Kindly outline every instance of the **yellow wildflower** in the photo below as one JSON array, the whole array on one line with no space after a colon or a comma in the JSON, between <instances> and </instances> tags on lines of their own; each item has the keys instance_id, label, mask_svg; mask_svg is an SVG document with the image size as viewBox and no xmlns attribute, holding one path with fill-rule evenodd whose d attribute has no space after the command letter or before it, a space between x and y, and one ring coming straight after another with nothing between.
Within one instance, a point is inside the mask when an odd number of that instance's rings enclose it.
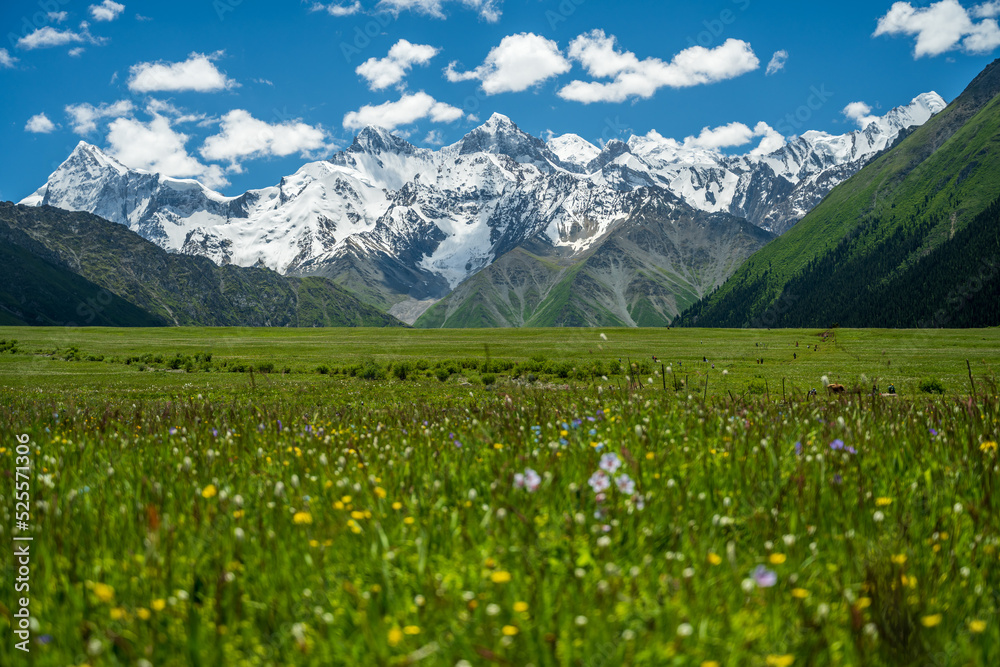
<instances>
[{"instance_id":1,"label":"yellow wildflower","mask_svg":"<svg viewBox=\"0 0 1000 667\"><path fill-rule=\"evenodd\" d=\"M389 631L388 636L388 641L389 645L394 647L400 643L404 639L403 632L398 628L394 627Z\"/></svg>"},{"instance_id":2,"label":"yellow wildflower","mask_svg":"<svg viewBox=\"0 0 1000 667\"><path fill-rule=\"evenodd\" d=\"M935 614L933 615L929 615L921 618L921 624L925 627L932 628L940 624L943 618L941 614Z\"/></svg>"},{"instance_id":3,"label":"yellow wildflower","mask_svg":"<svg viewBox=\"0 0 1000 667\"><path fill-rule=\"evenodd\" d=\"M296 513L293 517L293 522L296 524L312 524L312 517L310 513L305 511L301 511Z\"/></svg>"},{"instance_id":4,"label":"yellow wildflower","mask_svg":"<svg viewBox=\"0 0 1000 667\"><path fill-rule=\"evenodd\" d=\"M516 626L509 625L505 625L502 629L502 635L510 637L517 635L519 631Z\"/></svg>"},{"instance_id":5,"label":"yellow wildflower","mask_svg":"<svg viewBox=\"0 0 1000 667\"><path fill-rule=\"evenodd\" d=\"M701 667L721 667L719 661L710 660L708 661L704 661L701 663Z\"/></svg>"},{"instance_id":6,"label":"yellow wildflower","mask_svg":"<svg viewBox=\"0 0 1000 667\"><path fill-rule=\"evenodd\" d=\"M405 626L403 629L404 634L409 635L416 635L420 633L420 627L413 625Z\"/></svg>"},{"instance_id":7,"label":"yellow wildflower","mask_svg":"<svg viewBox=\"0 0 1000 667\"><path fill-rule=\"evenodd\" d=\"M381 499L382 499L386 498L387 494L386 490L384 488L380 487L376 487L374 491L376 496Z\"/></svg>"},{"instance_id":8,"label":"yellow wildflower","mask_svg":"<svg viewBox=\"0 0 1000 667\"><path fill-rule=\"evenodd\" d=\"M393 510L394 510L398 511L402 509L402 503L398 502L393 502L391 506Z\"/></svg>"},{"instance_id":9,"label":"yellow wildflower","mask_svg":"<svg viewBox=\"0 0 1000 667\"><path fill-rule=\"evenodd\" d=\"M151 617L151 613L148 609L144 608L139 608L136 613L139 618L143 620L147 620Z\"/></svg>"},{"instance_id":10,"label":"yellow wildflower","mask_svg":"<svg viewBox=\"0 0 1000 667\"><path fill-rule=\"evenodd\" d=\"M786 562L787 559L785 555L781 553L775 553L770 555L769 562L773 565L780 565Z\"/></svg>"},{"instance_id":11,"label":"yellow wildflower","mask_svg":"<svg viewBox=\"0 0 1000 667\"><path fill-rule=\"evenodd\" d=\"M506 571L496 571L491 574L491 582L501 584L510 582L512 577L510 573Z\"/></svg>"},{"instance_id":12,"label":"yellow wildflower","mask_svg":"<svg viewBox=\"0 0 1000 667\"><path fill-rule=\"evenodd\" d=\"M892 562L898 565L904 565L907 561L907 556L904 554L896 554L891 557Z\"/></svg>"},{"instance_id":13,"label":"yellow wildflower","mask_svg":"<svg viewBox=\"0 0 1000 667\"><path fill-rule=\"evenodd\" d=\"M110 616L111 620L116 621L121 620L125 617L126 613L124 608L120 607L115 607L110 610Z\"/></svg>"},{"instance_id":14,"label":"yellow wildflower","mask_svg":"<svg viewBox=\"0 0 1000 667\"><path fill-rule=\"evenodd\" d=\"M161 611L165 608L166 604L165 599L156 599L151 602L151 608L155 611Z\"/></svg>"},{"instance_id":15,"label":"yellow wildflower","mask_svg":"<svg viewBox=\"0 0 1000 667\"><path fill-rule=\"evenodd\" d=\"M994 451L994 452L998 450L997 442L993 441L988 441L990 442L985 442L980 445L980 450L983 452Z\"/></svg>"},{"instance_id":16,"label":"yellow wildflower","mask_svg":"<svg viewBox=\"0 0 1000 667\"><path fill-rule=\"evenodd\" d=\"M875 503L877 507L884 507L889 505L892 503L892 499L888 497L878 497Z\"/></svg>"},{"instance_id":17,"label":"yellow wildflower","mask_svg":"<svg viewBox=\"0 0 1000 667\"><path fill-rule=\"evenodd\" d=\"M110 586L102 583L98 583L94 585L93 591L97 598L102 602L110 602L114 596L114 589Z\"/></svg>"},{"instance_id":18,"label":"yellow wildflower","mask_svg":"<svg viewBox=\"0 0 1000 667\"><path fill-rule=\"evenodd\" d=\"M526 602L520 601L514 604L513 608L515 612L520 613L526 612L530 606Z\"/></svg>"},{"instance_id":19,"label":"yellow wildflower","mask_svg":"<svg viewBox=\"0 0 1000 667\"><path fill-rule=\"evenodd\" d=\"M365 512L356 510L351 512L351 515L352 519L358 520L362 520L366 518L365 516Z\"/></svg>"},{"instance_id":20,"label":"yellow wildflower","mask_svg":"<svg viewBox=\"0 0 1000 667\"><path fill-rule=\"evenodd\" d=\"M795 659L793 655L789 654L784 655L768 655L766 658L766 665L769 667L788 667L793 664Z\"/></svg>"},{"instance_id":21,"label":"yellow wildflower","mask_svg":"<svg viewBox=\"0 0 1000 667\"><path fill-rule=\"evenodd\" d=\"M722 558L717 554L713 552L710 552L707 557L709 563L714 566L721 564Z\"/></svg>"},{"instance_id":22,"label":"yellow wildflower","mask_svg":"<svg viewBox=\"0 0 1000 667\"><path fill-rule=\"evenodd\" d=\"M871 599L867 597L862 597L858 599L856 607L860 610L870 607L871 603Z\"/></svg>"},{"instance_id":23,"label":"yellow wildflower","mask_svg":"<svg viewBox=\"0 0 1000 667\"><path fill-rule=\"evenodd\" d=\"M407 525L412 525L415 521L416 520L412 517L407 517L402 521Z\"/></svg>"},{"instance_id":24,"label":"yellow wildflower","mask_svg":"<svg viewBox=\"0 0 1000 667\"><path fill-rule=\"evenodd\" d=\"M201 494L204 498L209 499L217 495L217 490L214 484L210 484L202 490Z\"/></svg>"},{"instance_id":25,"label":"yellow wildflower","mask_svg":"<svg viewBox=\"0 0 1000 667\"><path fill-rule=\"evenodd\" d=\"M808 598L810 594L808 590L801 588L796 588L792 590L792 596L797 599L804 599Z\"/></svg>"},{"instance_id":26,"label":"yellow wildflower","mask_svg":"<svg viewBox=\"0 0 1000 667\"><path fill-rule=\"evenodd\" d=\"M979 620L973 620L969 622L969 631L975 634L979 634L985 631L987 625L985 621Z\"/></svg>"}]
</instances>

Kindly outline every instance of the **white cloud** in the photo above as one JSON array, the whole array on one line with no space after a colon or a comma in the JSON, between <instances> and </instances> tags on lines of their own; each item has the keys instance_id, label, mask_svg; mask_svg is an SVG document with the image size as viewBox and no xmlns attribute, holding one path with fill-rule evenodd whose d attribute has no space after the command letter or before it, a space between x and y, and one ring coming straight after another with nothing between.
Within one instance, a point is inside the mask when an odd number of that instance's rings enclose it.
<instances>
[{"instance_id":1,"label":"white cloud","mask_svg":"<svg viewBox=\"0 0 1000 667\"><path fill-rule=\"evenodd\" d=\"M443 4L449 0L380 0L378 8L397 14L402 11L408 10L434 17L444 19ZM458 3L467 8L477 11L481 18L489 22L498 22L502 14L501 8L502 0L451 0Z\"/></svg>"},{"instance_id":2,"label":"white cloud","mask_svg":"<svg viewBox=\"0 0 1000 667\"><path fill-rule=\"evenodd\" d=\"M755 155L764 155L779 149L785 142L784 137L766 123L760 121L753 129L742 123L734 122L727 125L714 128L705 127L697 137L691 136L686 138L683 144L685 148L715 150L746 145L756 138L762 138L760 145L751 153Z\"/></svg>"},{"instance_id":3,"label":"white cloud","mask_svg":"<svg viewBox=\"0 0 1000 667\"><path fill-rule=\"evenodd\" d=\"M766 75L770 76L784 69L786 62L789 57L789 53L785 50L778 50L773 56L766 68Z\"/></svg>"},{"instance_id":4,"label":"white cloud","mask_svg":"<svg viewBox=\"0 0 1000 667\"><path fill-rule=\"evenodd\" d=\"M445 142L442 132L436 129L430 131L423 140L423 143L435 146L442 146Z\"/></svg>"},{"instance_id":5,"label":"white cloud","mask_svg":"<svg viewBox=\"0 0 1000 667\"><path fill-rule=\"evenodd\" d=\"M57 23L61 23L68 18L68 12L64 11L58 12L47 12L47 18L51 21Z\"/></svg>"},{"instance_id":6,"label":"white cloud","mask_svg":"<svg viewBox=\"0 0 1000 667\"><path fill-rule=\"evenodd\" d=\"M362 7L359 0L355 0L352 4L347 5L334 3L329 5L324 5L320 3L314 3L309 11L325 11L331 15L339 17L353 15L362 11Z\"/></svg>"},{"instance_id":7,"label":"white cloud","mask_svg":"<svg viewBox=\"0 0 1000 667\"><path fill-rule=\"evenodd\" d=\"M286 122L271 124L253 117L248 111L236 108L222 117L220 133L207 138L199 151L201 157L211 161L226 161L230 163L230 170L240 172L239 162L246 158L259 158L271 156L285 156L298 153L304 156L310 151L325 148L326 133L322 129L300 122Z\"/></svg>"},{"instance_id":8,"label":"white cloud","mask_svg":"<svg viewBox=\"0 0 1000 667\"><path fill-rule=\"evenodd\" d=\"M213 60L221 57L222 51L210 55L191 53L186 61L171 63L161 61L156 63L146 62L139 63L130 67L129 89L135 92L181 91L213 92L231 88L238 85L235 81L230 79L214 65Z\"/></svg>"},{"instance_id":9,"label":"white cloud","mask_svg":"<svg viewBox=\"0 0 1000 667\"><path fill-rule=\"evenodd\" d=\"M680 52L668 63L657 58L639 59L634 53L619 50L616 37L607 37L602 29L578 36L570 45L569 56L582 64L592 77L613 79L610 83L574 81L558 92L562 98L583 103L604 102L621 102L633 97L650 98L662 87L680 88L713 83L737 77L757 69L760 63L749 44L740 40L729 39L723 44L713 49L695 46Z\"/></svg>"},{"instance_id":10,"label":"white cloud","mask_svg":"<svg viewBox=\"0 0 1000 667\"><path fill-rule=\"evenodd\" d=\"M125 5L109 0L105 0L99 5L91 5L89 9L91 16L97 21L113 21L125 10Z\"/></svg>"},{"instance_id":11,"label":"white cloud","mask_svg":"<svg viewBox=\"0 0 1000 667\"><path fill-rule=\"evenodd\" d=\"M490 51L482 65L469 72L460 72L456 70L457 63L451 63L446 71L446 77L452 82L471 80L481 81L483 91L490 95L507 92L521 92L552 77L568 72L572 66L563 55L556 42L532 33L521 33L505 37L498 46Z\"/></svg>"},{"instance_id":12,"label":"white cloud","mask_svg":"<svg viewBox=\"0 0 1000 667\"><path fill-rule=\"evenodd\" d=\"M872 108L863 101L849 103L842 111L843 115L849 119L857 123L859 127L863 129L867 127L871 122L875 121L879 117L871 115Z\"/></svg>"},{"instance_id":13,"label":"white cloud","mask_svg":"<svg viewBox=\"0 0 1000 667\"><path fill-rule=\"evenodd\" d=\"M96 130L98 121L107 118L118 118L132 114L133 104L128 100L121 100L111 104L102 104L98 107L88 103L66 106L65 111L71 120L74 133L81 135L86 135Z\"/></svg>"},{"instance_id":14,"label":"white cloud","mask_svg":"<svg viewBox=\"0 0 1000 667\"><path fill-rule=\"evenodd\" d=\"M977 18L994 18L1000 15L1000 0L995 0L990 2L986 2L980 5L973 7L971 11L971 15Z\"/></svg>"},{"instance_id":15,"label":"white cloud","mask_svg":"<svg viewBox=\"0 0 1000 667\"><path fill-rule=\"evenodd\" d=\"M76 47L68 51L68 55L72 57L80 57L85 51L85 47Z\"/></svg>"},{"instance_id":16,"label":"white cloud","mask_svg":"<svg viewBox=\"0 0 1000 667\"><path fill-rule=\"evenodd\" d=\"M916 37L913 57L936 56L949 51L958 50L973 54L987 53L1000 46L1000 27L994 17L1000 12L1000 3L989 2L973 7L972 15L983 19L976 22L967 10L956 0L941 0L924 8L915 8L908 2L895 2L886 15L879 19L873 38L883 35L911 35Z\"/></svg>"},{"instance_id":17,"label":"white cloud","mask_svg":"<svg viewBox=\"0 0 1000 667\"><path fill-rule=\"evenodd\" d=\"M12 56L6 48L0 48L0 68L13 68L18 61L18 59Z\"/></svg>"},{"instance_id":18,"label":"white cloud","mask_svg":"<svg viewBox=\"0 0 1000 667\"><path fill-rule=\"evenodd\" d=\"M210 188L218 188L228 184L222 169L217 165L205 165L187 153L185 145L189 137L174 130L169 120L162 116L156 116L147 124L134 119L120 118L111 123L107 139L110 153L124 164L132 168L142 169L177 178L197 178Z\"/></svg>"},{"instance_id":19,"label":"white cloud","mask_svg":"<svg viewBox=\"0 0 1000 667\"><path fill-rule=\"evenodd\" d=\"M56 128L55 124L43 113L30 117L25 127L25 131L33 133L40 133L45 134L53 132Z\"/></svg>"},{"instance_id":20,"label":"white cloud","mask_svg":"<svg viewBox=\"0 0 1000 667\"><path fill-rule=\"evenodd\" d=\"M438 102L424 91L419 93L403 95L400 100L379 105L367 105L358 110L346 114L343 121L343 128L350 130L357 130L369 126L378 126L390 130L427 118L436 123L449 123L460 119L464 116L461 109L444 103Z\"/></svg>"},{"instance_id":21,"label":"white cloud","mask_svg":"<svg viewBox=\"0 0 1000 667\"><path fill-rule=\"evenodd\" d=\"M415 65L425 65L438 54L440 50L428 45L413 44L403 38L390 49L386 58L372 58L364 62L356 69L356 73L367 79L370 90L381 90L401 82L405 77L408 71Z\"/></svg>"},{"instance_id":22,"label":"white cloud","mask_svg":"<svg viewBox=\"0 0 1000 667\"><path fill-rule=\"evenodd\" d=\"M74 43L91 43L98 44L104 41L90 36L85 23L81 26L81 32L74 32L70 30L61 31L49 26L42 27L20 38L17 42L17 46L27 50L56 47Z\"/></svg>"}]
</instances>

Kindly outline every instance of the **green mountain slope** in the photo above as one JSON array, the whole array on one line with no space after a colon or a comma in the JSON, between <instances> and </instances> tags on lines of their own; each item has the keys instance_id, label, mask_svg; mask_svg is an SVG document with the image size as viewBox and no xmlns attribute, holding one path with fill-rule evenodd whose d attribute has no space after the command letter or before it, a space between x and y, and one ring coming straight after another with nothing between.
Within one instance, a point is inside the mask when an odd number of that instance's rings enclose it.
<instances>
[{"instance_id":1,"label":"green mountain slope","mask_svg":"<svg viewBox=\"0 0 1000 667\"><path fill-rule=\"evenodd\" d=\"M679 312L722 283L743 260L774 237L745 221L725 214L714 215L696 211L671 196L640 190L637 198L645 202L634 215L613 227L595 246L580 255L567 257L544 240L537 237L508 253L466 281L417 320L415 326L425 328L532 327L666 327Z\"/></svg>"},{"instance_id":2,"label":"green mountain slope","mask_svg":"<svg viewBox=\"0 0 1000 667\"><path fill-rule=\"evenodd\" d=\"M958 234L989 207L1000 193L1000 60L989 66L951 105L837 188L789 232L750 258L719 290L684 313L679 324L713 327L827 326L835 322L847 326L915 326L923 317L912 313L940 310L940 305L917 309L915 304L931 299L930 292L917 293L912 281L900 290L900 281L917 263L958 238ZM941 275L932 293L949 293L981 268L968 264L947 275ZM975 324L997 324L987 318Z\"/></svg>"},{"instance_id":3,"label":"green mountain slope","mask_svg":"<svg viewBox=\"0 0 1000 667\"><path fill-rule=\"evenodd\" d=\"M168 253L122 226L90 214L71 212L50 207L24 207L0 202L0 222L21 232L43 248L65 268L153 316L160 323L181 326L283 326L306 327L365 326L402 326L399 321L363 303L325 278L287 278L267 269L216 265L206 258Z\"/></svg>"},{"instance_id":4,"label":"green mountain slope","mask_svg":"<svg viewBox=\"0 0 1000 667\"><path fill-rule=\"evenodd\" d=\"M0 313L4 314L1 320L5 325L154 327L166 325L165 321L137 307L60 265L58 259L21 232L0 222Z\"/></svg>"}]
</instances>

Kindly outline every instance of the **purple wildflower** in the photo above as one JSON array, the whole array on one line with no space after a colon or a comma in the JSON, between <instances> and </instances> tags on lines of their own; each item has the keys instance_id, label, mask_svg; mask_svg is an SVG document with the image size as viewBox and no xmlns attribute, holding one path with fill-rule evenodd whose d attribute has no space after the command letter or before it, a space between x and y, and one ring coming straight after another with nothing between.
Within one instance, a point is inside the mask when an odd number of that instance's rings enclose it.
<instances>
[{"instance_id":1,"label":"purple wildflower","mask_svg":"<svg viewBox=\"0 0 1000 667\"><path fill-rule=\"evenodd\" d=\"M611 482L609 475L604 470L599 470L592 475L588 481L588 483L596 493L600 493L610 488Z\"/></svg>"},{"instance_id":2,"label":"purple wildflower","mask_svg":"<svg viewBox=\"0 0 1000 667\"><path fill-rule=\"evenodd\" d=\"M613 453L609 453L602 456L600 462L600 468L610 474L614 474L621 466L621 462L618 456Z\"/></svg>"},{"instance_id":3,"label":"purple wildflower","mask_svg":"<svg viewBox=\"0 0 1000 667\"><path fill-rule=\"evenodd\" d=\"M844 442L839 439L835 439L830 445L831 450L844 450Z\"/></svg>"},{"instance_id":4,"label":"purple wildflower","mask_svg":"<svg viewBox=\"0 0 1000 667\"><path fill-rule=\"evenodd\" d=\"M762 565L758 565L751 574L752 579L757 586L761 588L769 588L775 586L777 582L777 576L775 572L766 568Z\"/></svg>"},{"instance_id":5,"label":"purple wildflower","mask_svg":"<svg viewBox=\"0 0 1000 667\"><path fill-rule=\"evenodd\" d=\"M634 494L635 490L635 483L627 474L623 474L615 479L615 482L620 492L630 496Z\"/></svg>"},{"instance_id":6,"label":"purple wildflower","mask_svg":"<svg viewBox=\"0 0 1000 667\"><path fill-rule=\"evenodd\" d=\"M796 442L794 448L795 446L795 451L797 456L801 456L802 455L803 447L801 442Z\"/></svg>"}]
</instances>

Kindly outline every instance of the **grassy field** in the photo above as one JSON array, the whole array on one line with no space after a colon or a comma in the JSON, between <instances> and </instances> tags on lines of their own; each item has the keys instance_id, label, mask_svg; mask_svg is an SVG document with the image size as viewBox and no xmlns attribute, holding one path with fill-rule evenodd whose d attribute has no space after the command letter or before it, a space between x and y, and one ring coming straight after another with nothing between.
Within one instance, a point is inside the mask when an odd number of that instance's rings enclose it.
<instances>
[{"instance_id":1,"label":"grassy field","mask_svg":"<svg viewBox=\"0 0 1000 667\"><path fill-rule=\"evenodd\" d=\"M344 330L50 330L0 328L0 469L3 475L0 539L7 554L16 537L32 536L27 592L14 592L19 566L3 557L0 665L580 665L993 665L1000 659L1000 407L993 368L1000 360L997 330L953 332L643 330L467 332ZM854 387L895 384L901 397L804 395L824 377ZM29 654L16 649L19 599L30 596ZM21 501L28 503L28 531L16 530ZM18 433L31 441L18 452Z\"/></svg>"}]
</instances>

